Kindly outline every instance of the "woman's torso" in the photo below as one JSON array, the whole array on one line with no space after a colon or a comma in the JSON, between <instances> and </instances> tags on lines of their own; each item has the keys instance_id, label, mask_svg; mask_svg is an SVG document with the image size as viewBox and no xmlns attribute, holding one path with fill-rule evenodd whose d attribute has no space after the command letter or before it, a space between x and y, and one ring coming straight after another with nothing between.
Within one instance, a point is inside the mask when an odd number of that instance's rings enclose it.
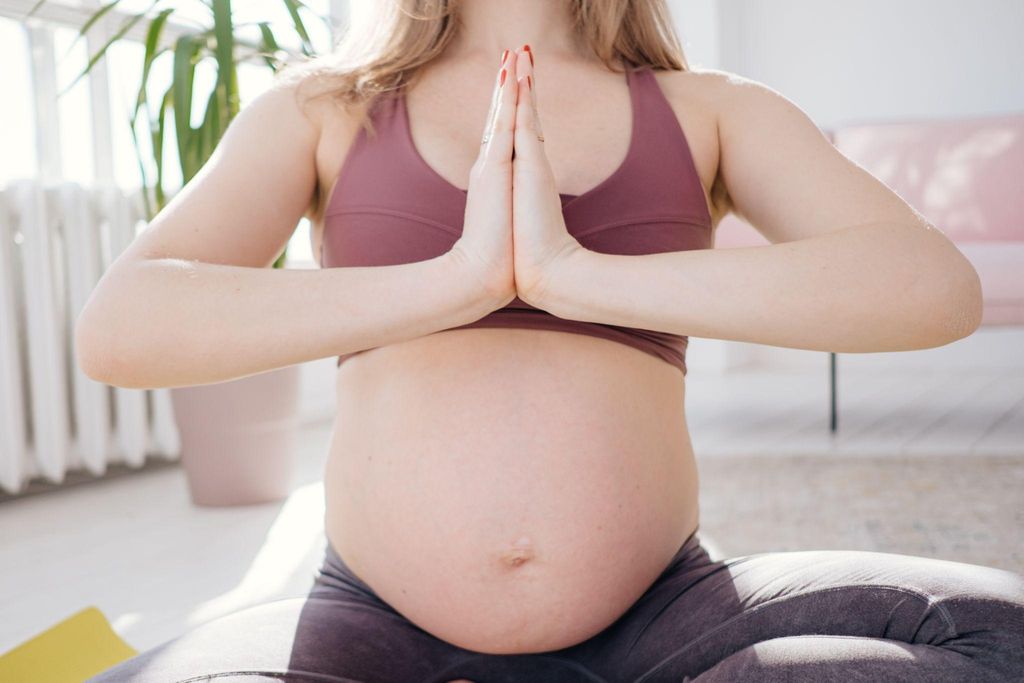
<instances>
[{"instance_id":1,"label":"woman's torso","mask_svg":"<svg viewBox=\"0 0 1024 683\"><path fill-rule=\"evenodd\" d=\"M555 330L482 327L446 330L405 342L364 351L349 357L337 372L337 414L325 476L327 536L351 569L396 610L435 636L469 649L498 653L534 652L561 648L587 639L615 620L644 592L698 523L698 479L684 412L684 378L679 369L652 354L606 338ZM548 155L561 189L576 207L622 189L609 182L624 157L631 116L656 117L630 110L638 106L674 112L686 136L668 126L633 133L658 137L671 149L688 149L689 178L679 178L702 203L679 207L708 221L682 229L711 231L706 189L717 174L717 129L693 73L658 73L659 92L648 90L640 104L625 97L620 75L587 67L576 81L587 95L582 100L570 83L536 84ZM406 100L418 174L439 191L439 201L457 199L478 148L488 96L463 83L487 83L489 79L459 75L460 66L445 66L428 71ZM317 164L325 186L333 186L355 138L352 123L325 122ZM329 219L314 231L314 254L338 231L345 227ZM600 115L580 117L580 101L590 110L603 105ZM442 92L454 82L467 92ZM643 160L635 159L628 171L637 173Z\"/></svg>"}]
</instances>

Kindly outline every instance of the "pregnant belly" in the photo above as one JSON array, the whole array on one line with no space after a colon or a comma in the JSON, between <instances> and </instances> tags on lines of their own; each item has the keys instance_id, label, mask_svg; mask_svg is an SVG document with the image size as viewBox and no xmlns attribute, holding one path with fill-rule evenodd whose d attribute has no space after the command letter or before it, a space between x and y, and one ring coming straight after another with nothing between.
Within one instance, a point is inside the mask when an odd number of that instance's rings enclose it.
<instances>
[{"instance_id":1,"label":"pregnant belly","mask_svg":"<svg viewBox=\"0 0 1024 683\"><path fill-rule=\"evenodd\" d=\"M470 650L499 654L539 652L570 646L597 634L628 609L653 582L697 523L697 477L683 412L683 381L678 371L657 358L607 340L552 331L477 328L447 331L360 354L341 367L338 379L338 415L325 476L327 536L351 569L394 609L434 636Z\"/></svg>"}]
</instances>

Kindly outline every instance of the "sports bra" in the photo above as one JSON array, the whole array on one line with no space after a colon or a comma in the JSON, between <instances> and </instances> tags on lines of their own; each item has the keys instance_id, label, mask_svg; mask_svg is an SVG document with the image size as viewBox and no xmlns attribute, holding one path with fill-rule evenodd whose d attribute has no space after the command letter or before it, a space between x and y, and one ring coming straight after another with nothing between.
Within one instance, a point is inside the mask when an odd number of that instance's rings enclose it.
<instances>
[{"instance_id":1,"label":"sports bra","mask_svg":"<svg viewBox=\"0 0 1024 683\"><path fill-rule=\"evenodd\" d=\"M430 259L448 252L461 234L467 191L455 186L429 166L413 144L404 94L391 97L379 96L369 112L377 134L371 137L361 126L350 147L324 208L324 225L319 258L321 268L395 265ZM610 254L633 255L711 248L712 221L687 139L649 64L625 69L632 110L631 137L626 157L612 174L582 195L560 194L567 231L586 249ZM510 303L473 322L448 329L483 327L544 329L590 335L626 344L666 361L686 374L685 354L689 337L659 331L565 319L533 307L516 297ZM341 363L365 349L339 355L337 365Z\"/></svg>"}]
</instances>

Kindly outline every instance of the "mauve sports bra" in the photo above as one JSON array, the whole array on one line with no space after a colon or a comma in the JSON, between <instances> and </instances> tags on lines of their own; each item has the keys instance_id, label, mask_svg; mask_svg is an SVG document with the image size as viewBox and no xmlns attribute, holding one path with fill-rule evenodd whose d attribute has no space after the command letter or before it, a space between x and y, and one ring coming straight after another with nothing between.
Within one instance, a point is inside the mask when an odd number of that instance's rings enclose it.
<instances>
[{"instance_id":1,"label":"mauve sports bra","mask_svg":"<svg viewBox=\"0 0 1024 683\"><path fill-rule=\"evenodd\" d=\"M378 98L371 113L377 135L371 138L361 127L347 154L325 207L320 267L377 266L411 263L436 257L448 251L461 234L467 191L453 185L427 164L412 142L404 96ZM632 111L632 129L628 152L618 168L607 178L581 195L560 194L567 230L588 250L612 254L632 255L711 248L711 220L702 186L686 137L650 66L626 68ZM623 343L665 360L686 374L687 337L664 332L565 319L528 305L516 296L509 304L471 323L452 328L511 327L543 329L590 335ZM338 356L338 365L362 350Z\"/></svg>"}]
</instances>

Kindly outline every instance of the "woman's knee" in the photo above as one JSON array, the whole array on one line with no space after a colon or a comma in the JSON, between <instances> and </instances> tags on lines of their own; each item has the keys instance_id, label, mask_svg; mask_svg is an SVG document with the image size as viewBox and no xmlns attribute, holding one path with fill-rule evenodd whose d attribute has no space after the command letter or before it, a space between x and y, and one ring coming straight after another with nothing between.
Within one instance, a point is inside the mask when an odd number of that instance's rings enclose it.
<instances>
[{"instance_id":1,"label":"woman's knee","mask_svg":"<svg viewBox=\"0 0 1024 683\"><path fill-rule=\"evenodd\" d=\"M795 624L802 617L820 625L829 622L832 633L881 637L917 646L938 647L967 658L974 658L979 669L991 666L1009 671L1024 670L1024 576L1013 571L948 560L870 551L813 551L761 558L762 566L739 574L737 579L751 584L744 593L758 587L756 576L766 577L769 584L783 580L795 587L787 599L778 600L773 619L785 612L787 624ZM787 588L775 586L779 593L788 593ZM797 647L814 647L816 643L802 644ZM741 665L743 657L739 657L734 666Z\"/></svg>"},{"instance_id":2,"label":"woman's knee","mask_svg":"<svg viewBox=\"0 0 1024 683\"><path fill-rule=\"evenodd\" d=\"M965 563L936 561L933 565L938 576L921 587L931 590L932 606L942 614L948 628L948 637L927 644L961 655L960 662L969 662L978 669L977 680L1012 680L1024 670L1024 576L1011 571Z\"/></svg>"},{"instance_id":3,"label":"woman's knee","mask_svg":"<svg viewBox=\"0 0 1024 683\"><path fill-rule=\"evenodd\" d=\"M933 595L936 603L947 615L956 631L961 632L976 629L1008 630L1018 635L1024 642L1024 575L1010 571L986 566L954 562L944 562L937 568L942 575L942 588Z\"/></svg>"}]
</instances>

